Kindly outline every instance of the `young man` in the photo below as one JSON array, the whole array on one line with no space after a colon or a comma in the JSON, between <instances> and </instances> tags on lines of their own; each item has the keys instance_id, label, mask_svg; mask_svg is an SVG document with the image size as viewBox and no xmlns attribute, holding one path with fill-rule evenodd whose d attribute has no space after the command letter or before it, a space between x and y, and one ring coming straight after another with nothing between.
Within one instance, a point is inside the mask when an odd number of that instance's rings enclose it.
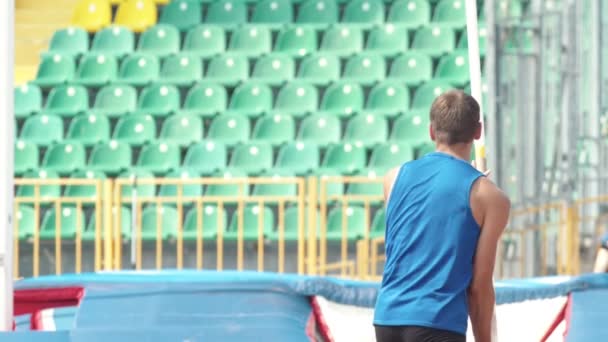
<instances>
[{"instance_id":1,"label":"young man","mask_svg":"<svg viewBox=\"0 0 608 342\"><path fill-rule=\"evenodd\" d=\"M386 263L375 309L374 321L377 342L465 342L469 314L476 342L491 342L493 313L495 302L493 275L497 244L508 220L510 209L510 201L501 190L468 162L474 141L481 136L480 109L475 99L461 91L454 90L441 94L432 105L430 115L430 135L436 146L436 151L389 171L385 177L384 192L386 207Z\"/></svg>"}]
</instances>

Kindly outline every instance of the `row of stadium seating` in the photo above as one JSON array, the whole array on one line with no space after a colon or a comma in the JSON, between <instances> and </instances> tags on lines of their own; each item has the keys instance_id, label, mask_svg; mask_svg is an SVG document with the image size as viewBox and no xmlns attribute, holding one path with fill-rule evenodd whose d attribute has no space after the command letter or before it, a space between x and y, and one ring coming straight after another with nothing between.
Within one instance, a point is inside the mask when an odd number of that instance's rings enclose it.
<instances>
[{"instance_id":1,"label":"row of stadium seating","mask_svg":"<svg viewBox=\"0 0 608 342\"><path fill-rule=\"evenodd\" d=\"M225 209L221 213L216 205L205 205L200 211L194 208L187 211L183 224L182 236L185 241L195 241L197 237L197 225L198 217L202 216L202 237L206 240L213 240L217 239L218 227L222 232L223 238L229 241L237 240L238 222L238 212L234 211L230 222ZM142 241L155 241L157 237L157 219L162 218L160 238L164 240L173 240L177 238L179 216L175 207L169 206L158 207L152 205L144 208L142 215ZM353 205L345 208L337 207L329 211L327 219L327 237L329 241L339 241L342 237L342 217L347 216L347 240L355 240L364 237L366 228L364 207ZM60 237L65 240L74 240L79 228L83 241L91 241L95 239L95 214L87 222L84 210L78 211L74 206L63 206L60 212L61 218L61 232ZM256 205L246 205L243 212L243 238L247 241L257 241L260 207ZM33 208L22 204L17 213L20 240L29 240L34 236L35 225ZM285 207L284 218L284 241L296 241L298 237L298 208L294 206ZM272 240L279 240L279 230L274 211L267 206L262 209L264 238ZM44 216L40 225L39 236L41 240L54 240L56 232L56 210L48 210ZM373 218L369 237L377 237L384 234L384 210L378 210ZM128 239L131 235L131 211L127 208L121 207L121 230L123 238Z\"/></svg>"}]
</instances>

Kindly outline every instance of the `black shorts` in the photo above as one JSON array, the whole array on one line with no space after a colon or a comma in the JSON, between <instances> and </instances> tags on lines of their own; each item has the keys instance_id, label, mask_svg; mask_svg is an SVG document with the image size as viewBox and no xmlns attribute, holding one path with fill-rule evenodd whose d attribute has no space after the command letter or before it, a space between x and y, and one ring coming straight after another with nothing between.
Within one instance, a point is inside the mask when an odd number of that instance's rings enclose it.
<instances>
[{"instance_id":1,"label":"black shorts","mask_svg":"<svg viewBox=\"0 0 608 342\"><path fill-rule=\"evenodd\" d=\"M426 327L414 326L385 326L375 325L376 342L466 342L466 336L454 332Z\"/></svg>"}]
</instances>

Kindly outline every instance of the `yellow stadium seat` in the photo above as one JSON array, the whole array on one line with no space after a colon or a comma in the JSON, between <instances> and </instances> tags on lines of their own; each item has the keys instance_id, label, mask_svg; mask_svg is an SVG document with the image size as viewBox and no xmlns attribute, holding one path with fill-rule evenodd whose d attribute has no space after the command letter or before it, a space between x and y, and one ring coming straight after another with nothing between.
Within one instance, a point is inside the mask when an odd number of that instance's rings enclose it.
<instances>
[{"instance_id":1,"label":"yellow stadium seat","mask_svg":"<svg viewBox=\"0 0 608 342\"><path fill-rule=\"evenodd\" d=\"M115 24L130 28L132 31L140 33L144 31L148 28L156 24L157 20L157 10L155 2L152 0L126 0L119 6L115 20Z\"/></svg>"},{"instance_id":2,"label":"yellow stadium seat","mask_svg":"<svg viewBox=\"0 0 608 342\"><path fill-rule=\"evenodd\" d=\"M81 27L85 29L89 32L95 32L108 25L111 23L111 6L108 0L79 0L74 10L71 22L72 25Z\"/></svg>"}]
</instances>

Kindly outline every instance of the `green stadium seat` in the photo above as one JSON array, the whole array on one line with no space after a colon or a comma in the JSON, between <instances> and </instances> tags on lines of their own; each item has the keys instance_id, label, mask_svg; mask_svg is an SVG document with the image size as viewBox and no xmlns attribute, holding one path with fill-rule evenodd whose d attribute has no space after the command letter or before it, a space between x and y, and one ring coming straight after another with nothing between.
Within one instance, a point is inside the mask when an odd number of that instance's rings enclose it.
<instances>
[{"instance_id":1,"label":"green stadium seat","mask_svg":"<svg viewBox=\"0 0 608 342\"><path fill-rule=\"evenodd\" d=\"M412 145L406 141L404 142L390 142L377 145L373 150L369 162L369 167L387 170L398 166L414 159L414 149Z\"/></svg>"},{"instance_id":2,"label":"green stadium seat","mask_svg":"<svg viewBox=\"0 0 608 342\"><path fill-rule=\"evenodd\" d=\"M197 172L190 170L184 169L179 170L174 170L167 173L164 177L165 180L172 179L186 180L191 179L196 179L201 177ZM199 197L203 195L202 186L201 184L183 184L181 188L181 197ZM160 197L174 197L178 196L178 185L174 184L161 184L158 195Z\"/></svg>"},{"instance_id":3,"label":"green stadium seat","mask_svg":"<svg viewBox=\"0 0 608 342\"><path fill-rule=\"evenodd\" d=\"M260 142L248 142L235 147L232 153L228 166L233 168L242 170L249 175L255 175L271 169L273 164L273 152L271 144Z\"/></svg>"},{"instance_id":4,"label":"green stadium seat","mask_svg":"<svg viewBox=\"0 0 608 342\"><path fill-rule=\"evenodd\" d=\"M413 109L425 110L429 110L433 101L440 95L445 92L454 88L449 83L439 80L432 80L421 85L416 91L413 99L412 106Z\"/></svg>"},{"instance_id":5,"label":"green stadium seat","mask_svg":"<svg viewBox=\"0 0 608 342\"><path fill-rule=\"evenodd\" d=\"M127 56L122 63L120 69L119 68L118 82L129 84L136 86L144 86L155 81L159 78L160 70L160 65L158 60L155 56L135 53Z\"/></svg>"},{"instance_id":6,"label":"green stadium seat","mask_svg":"<svg viewBox=\"0 0 608 342\"><path fill-rule=\"evenodd\" d=\"M207 72L205 76L207 81L217 82L224 85L233 86L239 82L249 78L249 67L247 58L243 55L237 54L221 54L214 57L209 61Z\"/></svg>"},{"instance_id":7,"label":"green stadium seat","mask_svg":"<svg viewBox=\"0 0 608 342\"><path fill-rule=\"evenodd\" d=\"M128 85L113 84L111 85L105 86L98 91L93 106L93 110L98 113L103 114L109 117L115 117L127 114L135 111L137 106L137 92L135 88Z\"/></svg>"},{"instance_id":8,"label":"green stadium seat","mask_svg":"<svg viewBox=\"0 0 608 342\"><path fill-rule=\"evenodd\" d=\"M279 86L284 83L292 80L295 74L295 64L292 58L286 55L274 53L259 58L256 62L251 75L251 79L255 81L266 83L273 86Z\"/></svg>"},{"instance_id":9,"label":"green stadium seat","mask_svg":"<svg viewBox=\"0 0 608 342\"><path fill-rule=\"evenodd\" d=\"M362 109L364 105L364 95L362 87L358 84L354 82L344 81L338 81L329 86L326 90L321 101L320 109L342 117L347 117L352 115Z\"/></svg>"},{"instance_id":10,"label":"green stadium seat","mask_svg":"<svg viewBox=\"0 0 608 342\"><path fill-rule=\"evenodd\" d=\"M347 240L351 241L359 239L365 236L365 230L367 229L365 219L365 211L362 207L356 206L349 206L344 209L340 206L332 209L328 212L326 231L326 237L328 241L340 241L344 238ZM345 221L343 221L343 217L346 217ZM344 232L344 227L346 228Z\"/></svg>"},{"instance_id":11,"label":"green stadium seat","mask_svg":"<svg viewBox=\"0 0 608 342\"><path fill-rule=\"evenodd\" d=\"M430 141L429 130L429 124L430 120L424 109L422 109L418 112L414 111L414 112L405 113L397 119L394 123L390 138L391 141L407 142L411 144L416 144L425 141Z\"/></svg>"},{"instance_id":12,"label":"green stadium seat","mask_svg":"<svg viewBox=\"0 0 608 342\"><path fill-rule=\"evenodd\" d=\"M358 172L355 176L368 178L369 182L361 183L356 183L354 182L349 184L346 191L346 195L359 196L378 196L379 198L368 200L368 203L375 205L382 202L383 192L383 184L382 180L386 171L385 169L366 169ZM365 198L358 198L352 202L365 202Z\"/></svg>"},{"instance_id":13,"label":"green stadium seat","mask_svg":"<svg viewBox=\"0 0 608 342\"><path fill-rule=\"evenodd\" d=\"M275 225L275 218L272 210L268 207L264 206L261 208L256 204L250 204L243 207L242 239L246 241L254 241L258 240L260 229L264 238L265 238L271 235ZM237 240L239 237L239 215L237 209L232 216L230 225L224 236L225 239L230 240ZM262 215L262 226L260 227L260 223L259 215Z\"/></svg>"},{"instance_id":14,"label":"green stadium seat","mask_svg":"<svg viewBox=\"0 0 608 342\"><path fill-rule=\"evenodd\" d=\"M305 82L294 81L285 84L279 91L276 98L275 106L275 110L284 113L290 114L296 117L300 117L316 111L318 107L318 93L317 88Z\"/></svg>"},{"instance_id":15,"label":"green stadium seat","mask_svg":"<svg viewBox=\"0 0 608 342\"><path fill-rule=\"evenodd\" d=\"M55 31L50 41L48 49L48 53L60 53L66 55L76 56L87 52L89 45L89 39L87 31L78 27L69 27Z\"/></svg>"},{"instance_id":16,"label":"green stadium seat","mask_svg":"<svg viewBox=\"0 0 608 342\"><path fill-rule=\"evenodd\" d=\"M337 23L339 20L339 11L338 6L335 0L306 0L300 4L296 19L296 22L308 25L317 25L322 27Z\"/></svg>"},{"instance_id":17,"label":"green stadium seat","mask_svg":"<svg viewBox=\"0 0 608 342\"><path fill-rule=\"evenodd\" d=\"M152 179L154 178L154 174L150 172L132 168L122 173L118 176L118 180L130 180L129 185L125 184L121 185L121 196L131 198L134 194L135 189L138 197L154 197L156 194L156 186L153 184L143 184L137 181L143 180Z\"/></svg>"},{"instance_id":18,"label":"green stadium seat","mask_svg":"<svg viewBox=\"0 0 608 342\"><path fill-rule=\"evenodd\" d=\"M120 210L120 230L121 238L125 240L129 239L131 235L131 230L132 218L130 209L121 206L117 208L121 209ZM96 215L91 215L85 231L82 236L84 241L94 241L96 237ZM117 215L117 209L115 206L112 210L113 215ZM103 230L100 231L100 236L103 236ZM101 223L99 229L103 229Z\"/></svg>"},{"instance_id":19,"label":"green stadium seat","mask_svg":"<svg viewBox=\"0 0 608 342\"><path fill-rule=\"evenodd\" d=\"M349 142L358 146L369 147L386 141L388 136L388 123L382 116L378 116L371 114L358 114L349 120L346 126L344 136L342 140L345 142Z\"/></svg>"},{"instance_id":20,"label":"green stadium seat","mask_svg":"<svg viewBox=\"0 0 608 342\"><path fill-rule=\"evenodd\" d=\"M154 140L156 135L156 125L154 120L151 115L132 114L120 118L115 127L112 138L120 142L124 142L133 146L139 146Z\"/></svg>"},{"instance_id":21,"label":"green stadium seat","mask_svg":"<svg viewBox=\"0 0 608 342\"><path fill-rule=\"evenodd\" d=\"M73 116L87 110L89 101L87 89L82 86L76 85L64 85L56 87L51 90L46 100L46 104L44 110L45 113L53 115L66 116Z\"/></svg>"},{"instance_id":22,"label":"green stadium seat","mask_svg":"<svg viewBox=\"0 0 608 342\"><path fill-rule=\"evenodd\" d=\"M45 213L41 224L39 236L41 240L54 240L58 234L61 239L68 240L75 239L77 235L77 231L83 232L86 225L86 216L81 207L79 211L74 205L69 204L65 204L59 207L59 212L56 211L54 207ZM56 226L58 214L60 217L60 225Z\"/></svg>"},{"instance_id":23,"label":"green stadium seat","mask_svg":"<svg viewBox=\"0 0 608 342\"><path fill-rule=\"evenodd\" d=\"M366 158L365 149L349 143L338 143L328 147L321 166L327 168L333 169L343 174L352 174L365 167L366 163Z\"/></svg>"},{"instance_id":24,"label":"green stadium seat","mask_svg":"<svg viewBox=\"0 0 608 342\"><path fill-rule=\"evenodd\" d=\"M215 118L210 125L207 138L216 141L223 143L229 146L232 146L239 143L248 141L250 132L250 122L248 118L242 114L227 112Z\"/></svg>"},{"instance_id":25,"label":"green stadium seat","mask_svg":"<svg viewBox=\"0 0 608 342\"><path fill-rule=\"evenodd\" d=\"M160 72L160 77L164 83L175 85L183 87L190 86L203 77L203 66L201 60L197 57L186 54L175 54L177 55L172 55L166 58L162 64Z\"/></svg>"},{"instance_id":26,"label":"green stadium seat","mask_svg":"<svg viewBox=\"0 0 608 342\"><path fill-rule=\"evenodd\" d=\"M294 174L286 170L273 170L260 174L260 178L272 179L272 183L263 183L255 184L252 191L252 196L286 196L293 197L297 196L297 183L279 183L286 178L293 178Z\"/></svg>"},{"instance_id":27,"label":"green stadium seat","mask_svg":"<svg viewBox=\"0 0 608 342\"><path fill-rule=\"evenodd\" d=\"M258 0L254 6L253 13L252 12L251 22L258 24L270 25L273 28L277 28L287 23L291 23L294 17L292 4L290 0Z\"/></svg>"},{"instance_id":28,"label":"green stadium seat","mask_svg":"<svg viewBox=\"0 0 608 342\"><path fill-rule=\"evenodd\" d=\"M24 179L58 179L59 177L58 173L53 171L49 171L44 169L39 169L35 170L29 171L22 175ZM50 185L44 185L39 187L39 194L40 198L45 199L59 198L61 195L61 186L58 184L54 184ZM17 187L16 197L35 197L35 185L22 185Z\"/></svg>"},{"instance_id":29,"label":"green stadium seat","mask_svg":"<svg viewBox=\"0 0 608 342\"><path fill-rule=\"evenodd\" d=\"M112 19L111 6L107 0L83 0L76 2L72 13L73 13L70 24L77 27L81 27L90 32L95 32L108 25L109 25Z\"/></svg>"},{"instance_id":30,"label":"green stadium seat","mask_svg":"<svg viewBox=\"0 0 608 342\"><path fill-rule=\"evenodd\" d=\"M244 26L234 30L229 41L228 50L232 53L252 57L261 55L270 52L272 49L272 39L270 30L268 28L261 26Z\"/></svg>"},{"instance_id":31,"label":"green stadium seat","mask_svg":"<svg viewBox=\"0 0 608 342\"><path fill-rule=\"evenodd\" d=\"M361 51L363 47L363 35L362 30L356 27L345 25L337 25L329 28L325 31L321 40L320 51L335 54L342 57L357 53Z\"/></svg>"},{"instance_id":32,"label":"green stadium seat","mask_svg":"<svg viewBox=\"0 0 608 342\"><path fill-rule=\"evenodd\" d=\"M21 130L20 139L41 146L47 146L54 142L61 141L63 138L63 122L61 118L55 115L41 114L36 114L38 115L31 116L26 119Z\"/></svg>"},{"instance_id":33,"label":"green stadium seat","mask_svg":"<svg viewBox=\"0 0 608 342\"><path fill-rule=\"evenodd\" d=\"M31 206L20 204L16 209L15 217L15 221L14 225L17 232L17 236L20 241L28 240L33 238L36 229L36 224L34 220L35 211Z\"/></svg>"},{"instance_id":34,"label":"green stadium seat","mask_svg":"<svg viewBox=\"0 0 608 342\"><path fill-rule=\"evenodd\" d=\"M318 43L316 32L310 27L299 25L301 26L289 26L279 32L274 49L275 52L284 53L296 57L300 56L301 57L307 55L307 54L316 52ZM326 1L324 0L317 0L319 1ZM312 0L316 2L316 0Z\"/></svg>"},{"instance_id":35,"label":"green stadium seat","mask_svg":"<svg viewBox=\"0 0 608 342\"><path fill-rule=\"evenodd\" d=\"M318 147L315 143L309 142L296 142L292 141L285 144L280 147L275 165L275 169L284 170L299 176L308 174L318 168L320 156Z\"/></svg>"},{"instance_id":36,"label":"green stadium seat","mask_svg":"<svg viewBox=\"0 0 608 342\"><path fill-rule=\"evenodd\" d=\"M420 28L416 31L412 45L412 49L424 53L433 57L438 57L454 50L456 44L455 37L455 32L448 26L436 24L431 24Z\"/></svg>"},{"instance_id":37,"label":"green stadium seat","mask_svg":"<svg viewBox=\"0 0 608 342\"><path fill-rule=\"evenodd\" d=\"M98 189L102 194L103 190L103 184L100 184L99 190L96 185L67 185L63 195L66 197L92 198L96 198L98 195ZM69 178L73 179L102 180L106 179L106 175L102 171L85 170L80 170L71 174ZM85 203L84 206L90 206L90 203Z\"/></svg>"},{"instance_id":38,"label":"green stadium seat","mask_svg":"<svg viewBox=\"0 0 608 342\"><path fill-rule=\"evenodd\" d=\"M420 144L416 147L415 152L416 159L418 159L429 153L435 152L435 144L431 142L425 142Z\"/></svg>"},{"instance_id":39,"label":"green stadium seat","mask_svg":"<svg viewBox=\"0 0 608 342\"><path fill-rule=\"evenodd\" d=\"M19 140L15 142L14 153L14 173L16 176L20 176L28 171L37 170L39 163L39 152L38 147L34 144L23 140Z\"/></svg>"},{"instance_id":40,"label":"green stadium seat","mask_svg":"<svg viewBox=\"0 0 608 342\"><path fill-rule=\"evenodd\" d=\"M411 86L414 86L432 79L433 67L432 59L427 55L423 53L412 51L399 55L391 64L388 74L388 78L397 81L404 83Z\"/></svg>"},{"instance_id":41,"label":"green stadium seat","mask_svg":"<svg viewBox=\"0 0 608 342\"><path fill-rule=\"evenodd\" d=\"M270 239L274 241L278 241L282 240L287 241L294 242L299 240L298 221L299 219L299 209L297 205L292 205L284 209L284 232L282 237L279 232L280 226L279 228L280 223L277 223L277 226L270 236ZM308 208L304 206L303 211L303 219L302 219L304 239L308 238L307 237L308 223ZM320 217L317 213L317 231L320 226Z\"/></svg>"},{"instance_id":42,"label":"green stadium seat","mask_svg":"<svg viewBox=\"0 0 608 342\"><path fill-rule=\"evenodd\" d=\"M134 51L135 43L135 35L131 30L125 27L117 26L111 26L98 31L94 36L91 47L91 52L103 53L109 56L113 56L119 58L132 53Z\"/></svg>"},{"instance_id":43,"label":"green stadium seat","mask_svg":"<svg viewBox=\"0 0 608 342\"><path fill-rule=\"evenodd\" d=\"M365 86L373 84L384 79L386 72L386 67L384 58L381 55L369 53L362 53L349 58L346 63L344 73L342 79L359 83Z\"/></svg>"},{"instance_id":44,"label":"green stadium seat","mask_svg":"<svg viewBox=\"0 0 608 342\"><path fill-rule=\"evenodd\" d=\"M14 110L16 118L23 118L31 115L36 114L41 111L42 105L42 94L41 89L37 85L31 84L26 84L14 88Z\"/></svg>"},{"instance_id":45,"label":"green stadium seat","mask_svg":"<svg viewBox=\"0 0 608 342\"><path fill-rule=\"evenodd\" d=\"M225 209L222 208L221 213L217 205L209 204L205 204L200 211L196 208L189 210L186 216L183 228L183 237L185 241L195 241L201 238L204 240L215 239L218 233L218 228L223 233L226 229L228 222L228 218ZM200 219L200 227L198 223Z\"/></svg>"},{"instance_id":46,"label":"green stadium seat","mask_svg":"<svg viewBox=\"0 0 608 342\"><path fill-rule=\"evenodd\" d=\"M94 146L90 154L87 168L90 170L103 172L111 175L115 175L131 167L132 155L131 147L127 144L114 140L102 142Z\"/></svg>"},{"instance_id":47,"label":"green stadium seat","mask_svg":"<svg viewBox=\"0 0 608 342\"><path fill-rule=\"evenodd\" d=\"M127 27L137 33L140 33L153 26L157 21L158 12L156 4L159 1L149 0L125 0L120 3L117 10L114 21L115 24Z\"/></svg>"},{"instance_id":48,"label":"green stadium seat","mask_svg":"<svg viewBox=\"0 0 608 342\"><path fill-rule=\"evenodd\" d=\"M199 115L205 117L211 117L226 110L228 101L228 97L226 89L221 85L213 83L199 83L190 89L187 93L182 111L184 113Z\"/></svg>"},{"instance_id":49,"label":"green stadium seat","mask_svg":"<svg viewBox=\"0 0 608 342\"><path fill-rule=\"evenodd\" d=\"M387 57L392 57L407 50L409 45L409 40L407 32L405 28L391 24L388 24L371 29L365 45L366 52L371 52L380 54Z\"/></svg>"},{"instance_id":50,"label":"green stadium seat","mask_svg":"<svg viewBox=\"0 0 608 342\"><path fill-rule=\"evenodd\" d=\"M230 0L220 0L214 1L207 7L205 22L211 24L233 27L247 22L247 16L248 16L246 3L242 1Z\"/></svg>"},{"instance_id":51,"label":"green stadium seat","mask_svg":"<svg viewBox=\"0 0 608 342\"><path fill-rule=\"evenodd\" d=\"M272 91L270 87L262 83L251 81L239 85L234 91L230 99L228 110L249 116L256 116L272 109L273 102Z\"/></svg>"},{"instance_id":52,"label":"green stadium seat","mask_svg":"<svg viewBox=\"0 0 608 342\"><path fill-rule=\"evenodd\" d=\"M370 27L374 25L379 25L384 23L384 14L385 10L382 0L351 0L346 3L342 20L342 22L353 24L365 25L365 27Z\"/></svg>"},{"instance_id":53,"label":"green stadium seat","mask_svg":"<svg viewBox=\"0 0 608 342\"><path fill-rule=\"evenodd\" d=\"M193 27L188 31L185 38L182 51L186 53L200 57L210 57L224 52L226 48L226 36L224 31L220 26L204 25Z\"/></svg>"},{"instance_id":54,"label":"green stadium seat","mask_svg":"<svg viewBox=\"0 0 608 342\"><path fill-rule=\"evenodd\" d=\"M138 112L155 116L167 116L177 111L180 106L180 94L178 89L172 85L159 83L148 86L142 90L138 100Z\"/></svg>"},{"instance_id":55,"label":"green stadium seat","mask_svg":"<svg viewBox=\"0 0 608 342\"><path fill-rule=\"evenodd\" d=\"M177 236L177 228L178 222L181 218L178 215L177 210L173 207L167 205L163 206L150 205L143 209L141 221L141 236L142 240L147 241L168 240Z\"/></svg>"},{"instance_id":56,"label":"green stadium seat","mask_svg":"<svg viewBox=\"0 0 608 342\"><path fill-rule=\"evenodd\" d=\"M326 85L340 78L340 62L338 57L333 55L318 53L320 54L311 55L304 58L301 63L298 72L297 77L302 81L308 82L317 85Z\"/></svg>"},{"instance_id":57,"label":"green stadium seat","mask_svg":"<svg viewBox=\"0 0 608 342\"><path fill-rule=\"evenodd\" d=\"M42 163L42 167L50 171L54 171L61 175L68 174L81 169L85 166L86 163L85 150L83 145L77 143L67 142L60 142L50 146L45 153Z\"/></svg>"},{"instance_id":58,"label":"green stadium seat","mask_svg":"<svg viewBox=\"0 0 608 342\"><path fill-rule=\"evenodd\" d=\"M41 61L35 78L32 82L37 85L44 88L52 87L58 85L63 84L72 79L75 73L75 64L73 58L60 54L57 53L53 54L45 54L40 57Z\"/></svg>"},{"instance_id":59,"label":"green stadium seat","mask_svg":"<svg viewBox=\"0 0 608 342\"><path fill-rule=\"evenodd\" d=\"M317 193L320 199L326 196L326 199L330 199L330 201L337 196L342 196L344 193L344 183L342 182L327 181L327 179L342 176L341 172L337 170L329 168L320 168L313 171L312 175L318 178Z\"/></svg>"},{"instance_id":60,"label":"green stadium seat","mask_svg":"<svg viewBox=\"0 0 608 342\"><path fill-rule=\"evenodd\" d=\"M435 7L432 20L437 23L458 29L463 29L466 25L465 2L464 0L440 0Z\"/></svg>"},{"instance_id":61,"label":"green stadium seat","mask_svg":"<svg viewBox=\"0 0 608 342\"><path fill-rule=\"evenodd\" d=\"M375 214L371 225L371 229L369 235L369 237L373 239L376 238L384 237L386 228L386 213L384 209L380 208Z\"/></svg>"},{"instance_id":62,"label":"green stadium seat","mask_svg":"<svg viewBox=\"0 0 608 342\"><path fill-rule=\"evenodd\" d=\"M236 182L236 180L242 180L242 183L238 184L210 184L206 186L205 196L212 197L216 196L227 197L232 197L235 202L238 198L249 195L247 174L243 171L238 169L228 169L224 168L213 175L213 178L217 178L230 179Z\"/></svg>"},{"instance_id":63,"label":"green stadium seat","mask_svg":"<svg viewBox=\"0 0 608 342\"><path fill-rule=\"evenodd\" d=\"M434 79L444 81L450 83L453 87L462 88L469 83L470 78L469 75L469 70L468 55L466 51L460 52L453 52L441 58L436 69Z\"/></svg>"},{"instance_id":64,"label":"green stadium seat","mask_svg":"<svg viewBox=\"0 0 608 342\"><path fill-rule=\"evenodd\" d=\"M187 169L201 174L206 175L216 172L225 168L227 164L227 151L226 147L223 143L212 141L199 141L189 147L184 158L183 167Z\"/></svg>"},{"instance_id":65,"label":"green stadium seat","mask_svg":"<svg viewBox=\"0 0 608 342\"><path fill-rule=\"evenodd\" d=\"M200 3L196 1L178 0L169 2L162 10L159 20L159 23L172 25L176 27L181 31L186 31L202 22L202 15L203 11Z\"/></svg>"},{"instance_id":66,"label":"green stadium seat","mask_svg":"<svg viewBox=\"0 0 608 342\"><path fill-rule=\"evenodd\" d=\"M93 113L84 113L77 116L71 120L66 136L66 140L82 144L86 147L94 145L100 142L109 140L110 136L110 121L105 115Z\"/></svg>"},{"instance_id":67,"label":"green stadium seat","mask_svg":"<svg viewBox=\"0 0 608 342\"><path fill-rule=\"evenodd\" d=\"M118 70L118 65L115 58L113 56L102 53L89 53L82 57L73 82L88 87L100 87L112 82L117 78Z\"/></svg>"},{"instance_id":68,"label":"green stadium seat","mask_svg":"<svg viewBox=\"0 0 608 342\"><path fill-rule=\"evenodd\" d=\"M135 167L140 170L148 171L157 174L164 174L179 167L180 163L180 151L178 146L164 141L155 141L143 146L139 156Z\"/></svg>"},{"instance_id":69,"label":"green stadium seat","mask_svg":"<svg viewBox=\"0 0 608 342\"><path fill-rule=\"evenodd\" d=\"M424 26L430 22L431 14L431 7L428 0L395 0L392 4L389 10L387 18L387 22L397 24L409 28L416 28Z\"/></svg>"},{"instance_id":70,"label":"green stadium seat","mask_svg":"<svg viewBox=\"0 0 608 342\"><path fill-rule=\"evenodd\" d=\"M330 144L339 142L341 138L341 129L340 120L337 116L326 113L315 113L302 120L298 133L297 139L302 141L315 143L322 147Z\"/></svg>"},{"instance_id":71,"label":"green stadium seat","mask_svg":"<svg viewBox=\"0 0 608 342\"><path fill-rule=\"evenodd\" d=\"M186 146L203 139L203 123L201 118L197 116L189 114L178 113L165 119L160 132L159 139L181 146Z\"/></svg>"},{"instance_id":72,"label":"green stadium seat","mask_svg":"<svg viewBox=\"0 0 608 342\"><path fill-rule=\"evenodd\" d=\"M409 109L410 103L410 99L409 90L400 82L393 80L387 80L377 84L370 90L365 107L364 111L382 115L386 117L394 117Z\"/></svg>"},{"instance_id":73,"label":"green stadium seat","mask_svg":"<svg viewBox=\"0 0 608 342\"><path fill-rule=\"evenodd\" d=\"M251 139L257 141L265 142L275 146L294 140L296 125L294 119L289 115L276 113L274 114L270 114L260 117L256 122L253 131Z\"/></svg>"},{"instance_id":74,"label":"green stadium seat","mask_svg":"<svg viewBox=\"0 0 608 342\"><path fill-rule=\"evenodd\" d=\"M158 24L148 29L140 36L137 49L141 52L150 54L162 57L179 52L180 48L180 37L178 29L172 25Z\"/></svg>"},{"instance_id":75,"label":"green stadium seat","mask_svg":"<svg viewBox=\"0 0 608 342\"><path fill-rule=\"evenodd\" d=\"M484 27L479 27L478 33L479 39L479 51L481 58L485 57L486 52L487 38L487 29ZM460 50L464 52L468 52L468 37L466 31L462 35L458 42L457 46L457 50Z\"/></svg>"}]
</instances>

